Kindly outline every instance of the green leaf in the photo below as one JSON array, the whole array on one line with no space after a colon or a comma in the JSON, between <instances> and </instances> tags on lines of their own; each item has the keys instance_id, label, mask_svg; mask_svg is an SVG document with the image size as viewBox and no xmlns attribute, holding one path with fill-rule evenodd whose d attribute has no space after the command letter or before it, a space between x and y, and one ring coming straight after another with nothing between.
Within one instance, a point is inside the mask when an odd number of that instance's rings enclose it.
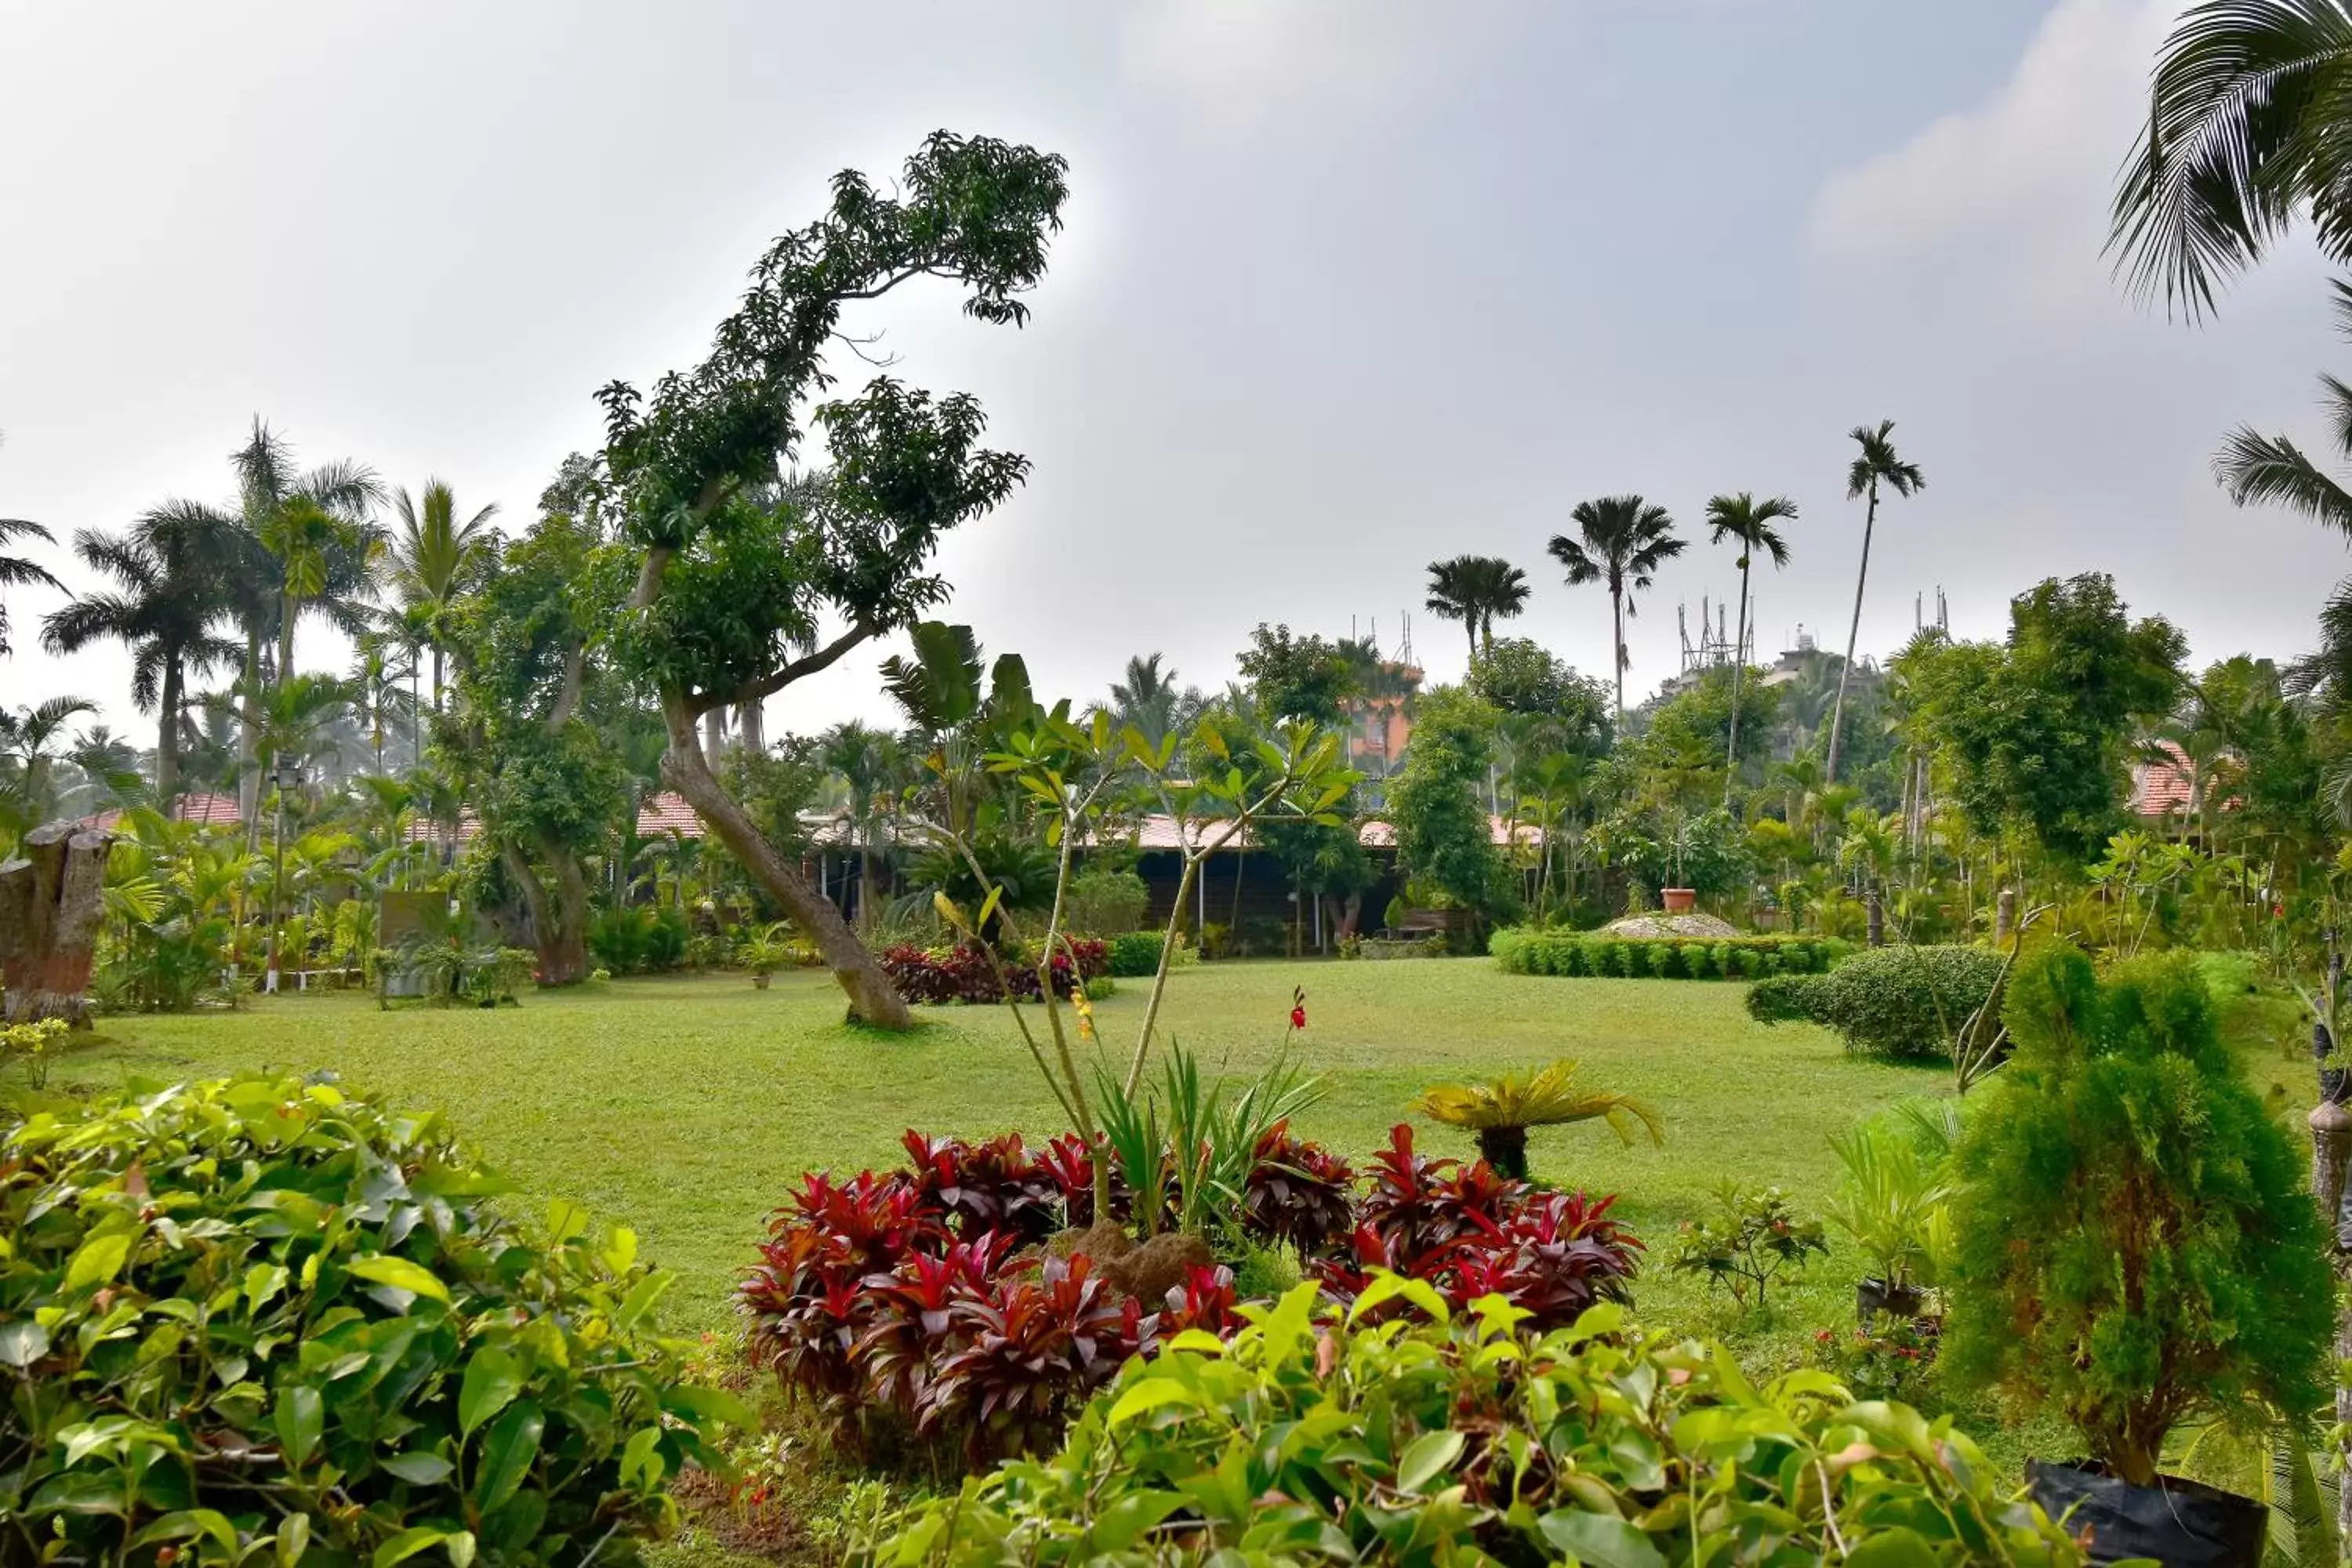
<instances>
[{"instance_id":1,"label":"green leaf","mask_svg":"<svg viewBox=\"0 0 2352 1568\"><path fill-rule=\"evenodd\" d=\"M477 1351L468 1362L459 1390L458 1409L461 1436L469 1436L479 1426L507 1405L520 1393L523 1380L522 1370L512 1354L497 1345L486 1345Z\"/></svg>"},{"instance_id":2,"label":"green leaf","mask_svg":"<svg viewBox=\"0 0 2352 1568\"><path fill-rule=\"evenodd\" d=\"M1848 1568L1933 1568L1939 1559L1926 1539L1908 1528L1899 1526L1872 1533L1861 1542L1843 1559Z\"/></svg>"},{"instance_id":3,"label":"green leaf","mask_svg":"<svg viewBox=\"0 0 2352 1568\"><path fill-rule=\"evenodd\" d=\"M310 1519L307 1514L294 1513L283 1518L276 1535L275 1553L279 1568L294 1568L307 1551L310 1539Z\"/></svg>"},{"instance_id":4,"label":"green leaf","mask_svg":"<svg viewBox=\"0 0 2352 1568\"><path fill-rule=\"evenodd\" d=\"M1450 1471L1464 1449L1465 1440L1463 1432L1449 1430L1425 1433L1409 1443L1398 1458L1396 1488L1410 1494L1426 1492L1431 1482Z\"/></svg>"},{"instance_id":5,"label":"green leaf","mask_svg":"<svg viewBox=\"0 0 2352 1568\"><path fill-rule=\"evenodd\" d=\"M206 1536L233 1553L238 1545L236 1530L225 1516L212 1510L197 1509L166 1514L138 1532L130 1544L133 1547L162 1542L182 1540L199 1535Z\"/></svg>"},{"instance_id":6,"label":"green leaf","mask_svg":"<svg viewBox=\"0 0 2352 1568\"><path fill-rule=\"evenodd\" d=\"M20 1368L26 1368L47 1353L52 1341L48 1331L37 1321L28 1319L0 1324L0 1363Z\"/></svg>"},{"instance_id":7,"label":"green leaf","mask_svg":"<svg viewBox=\"0 0 2352 1568\"><path fill-rule=\"evenodd\" d=\"M254 1265L247 1273L242 1290L249 1315L257 1313L264 1303L285 1288L290 1278L289 1273L283 1266L272 1263Z\"/></svg>"},{"instance_id":8,"label":"green leaf","mask_svg":"<svg viewBox=\"0 0 2352 1568\"><path fill-rule=\"evenodd\" d=\"M630 1331L646 1317L653 1306L673 1283L676 1276L667 1272L656 1272L648 1275L631 1289L619 1306L614 1320L616 1328L623 1332Z\"/></svg>"},{"instance_id":9,"label":"green leaf","mask_svg":"<svg viewBox=\"0 0 2352 1568\"><path fill-rule=\"evenodd\" d=\"M493 1513L512 1497L528 1476L538 1457L544 1428L544 1415L537 1405L527 1401L511 1405L490 1427L483 1444L481 1464L475 1489L478 1507L483 1514Z\"/></svg>"},{"instance_id":10,"label":"green leaf","mask_svg":"<svg viewBox=\"0 0 2352 1568\"><path fill-rule=\"evenodd\" d=\"M68 1264L60 1289L65 1295L107 1284L116 1277L127 1258L133 1237L126 1231L114 1231L88 1237L75 1252Z\"/></svg>"},{"instance_id":11,"label":"green leaf","mask_svg":"<svg viewBox=\"0 0 2352 1568\"><path fill-rule=\"evenodd\" d=\"M662 1395L663 1407L671 1414L690 1416L699 1426L714 1420L747 1431L759 1429L759 1415L740 1399L721 1390L688 1384L667 1389Z\"/></svg>"},{"instance_id":12,"label":"green leaf","mask_svg":"<svg viewBox=\"0 0 2352 1568\"><path fill-rule=\"evenodd\" d=\"M447 1535L443 1543L453 1568L470 1568L477 1556L478 1545L476 1538L471 1531L457 1531Z\"/></svg>"},{"instance_id":13,"label":"green leaf","mask_svg":"<svg viewBox=\"0 0 2352 1568\"><path fill-rule=\"evenodd\" d=\"M1171 1377L1147 1377L1139 1381L1123 1392L1112 1405L1107 1418L1108 1425L1115 1428L1140 1415L1176 1403L1198 1407L1198 1396L1181 1382Z\"/></svg>"},{"instance_id":14,"label":"green leaf","mask_svg":"<svg viewBox=\"0 0 2352 1568\"><path fill-rule=\"evenodd\" d=\"M1558 1550L1596 1568L1665 1568L1666 1559L1640 1529L1622 1518L1579 1510L1559 1510L1541 1516L1538 1526L1548 1542Z\"/></svg>"},{"instance_id":15,"label":"green leaf","mask_svg":"<svg viewBox=\"0 0 2352 1568\"><path fill-rule=\"evenodd\" d=\"M1139 1535L1156 1526L1187 1501L1181 1493L1160 1490L1139 1490L1127 1493L1104 1506L1096 1516L1086 1542L1087 1556L1125 1552Z\"/></svg>"},{"instance_id":16,"label":"green leaf","mask_svg":"<svg viewBox=\"0 0 2352 1568\"><path fill-rule=\"evenodd\" d=\"M429 1547L441 1543L447 1539L446 1532L426 1526L416 1526L402 1531L381 1544L373 1555L373 1568L388 1568L411 1557Z\"/></svg>"},{"instance_id":17,"label":"green leaf","mask_svg":"<svg viewBox=\"0 0 2352 1568\"><path fill-rule=\"evenodd\" d=\"M411 1484L424 1486L437 1485L451 1474L453 1467L450 1461L436 1454L422 1451L403 1453L383 1459L380 1463L383 1469Z\"/></svg>"},{"instance_id":18,"label":"green leaf","mask_svg":"<svg viewBox=\"0 0 2352 1568\"><path fill-rule=\"evenodd\" d=\"M349 1271L357 1278L449 1304L450 1298L446 1286L430 1271L406 1258L383 1255L359 1258L350 1263Z\"/></svg>"},{"instance_id":19,"label":"green leaf","mask_svg":"<svg viewBox=\"0 0 2352 1568\"><path fill-rule=\"evenodd\" d=\"M296 1384L280 1389L274 1415L276 1430L289 1468L298 1468L306 1462L317 1447L323 1432L323 1403L320 1389L305 1384Z\"/></svg>"},{"instance_id":20,"label":"green leaf","mask_svg":"<svg viewBox=\"0 0 2352 1568\"><path fill-rule=\"evenodd\" d=\"M641 1485L649 1489L659 1485L664 1470L664 1462L657 1448L661 1432L659 1426L646 1426L633 1433L625 1444L618 1463L618 1479L624 1487Z\"/></svg>"}]
</instances>

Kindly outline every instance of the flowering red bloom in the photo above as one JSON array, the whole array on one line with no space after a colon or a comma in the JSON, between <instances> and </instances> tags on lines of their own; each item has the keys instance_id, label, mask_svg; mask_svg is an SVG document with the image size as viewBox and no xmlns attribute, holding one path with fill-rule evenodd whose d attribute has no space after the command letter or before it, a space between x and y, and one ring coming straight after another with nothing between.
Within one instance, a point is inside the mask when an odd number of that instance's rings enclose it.
<instances>
[{"instance_id":1,"label":"flowering red bloom","mask_svg":"<svg viewBox=\"0 0 2352 1568\"><path fill-rule=\"evenodd\" d=\"M1292 1009L1290 1016L1291 1026L1295 1029L1304 1029L1307 1026L1306 1013L1303 1005L1297 1005Z\"/></svg>"},{"instance_id":2,"label":"flowering red bloom","mask_svg":"<svg viewBox=\"0 0 2352 1568\"><path fill-rule=\"evenodd\" d=\"M2272 914L2274 919L2284 918L2285 912L2284 902L2274 902L2272 907Z\"/></svg>"}]
</instances>

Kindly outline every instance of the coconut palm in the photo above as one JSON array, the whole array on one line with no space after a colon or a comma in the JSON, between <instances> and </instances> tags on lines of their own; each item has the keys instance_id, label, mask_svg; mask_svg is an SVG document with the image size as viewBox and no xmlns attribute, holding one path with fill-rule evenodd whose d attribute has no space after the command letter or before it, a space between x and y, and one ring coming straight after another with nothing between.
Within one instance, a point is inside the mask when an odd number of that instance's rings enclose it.
<instances>
[{"instance_id":1,"label":"coconut palm","mask_svg":"<svg viewBox=\"0 0 2352 1568\"><path fill-rule=\"evenodd\" d=\"M2352 263L2352 5L2346 0L2203 0L2182 14L2158 52L2147 123L2121 174L2113 204L2110 248L2129 285L2143 295L2159 293L2193 321L2213 308L2216 286L2260 259L2302 216L2309 218L2320 248L2337 263Z\"/></svg>"},{"instance_id":2,"label":"coconut palm","mask_svg":"<svg viewBox=\"0 0 2352 1568\"><path fill-rule=\"evenodd\" d=\"M1558 534L1549 542L1549 552L1566 570L1566 581L1570 586L1602 581L1612 597L1617 722L1622 732L1624 710L1623 675L1629 660L1622 623L1635 613L1630 595L1652 587L1656 569L1684 550L1687 542L1673 535L1673 520L1663 507L1648 503L1639 495L1622 495L1580 502L1570 514L1580 527L1580 539Z\"/></svg>"},{"instance_id":3,"label":"coconut palm","mask_svg":"<svg viewBox=\"0 0 2352 1568\"><path fill-rule=\"evenodd\" d=\"M1492 650L1494 619L1514 617L1521 613L1531 590L1524 572L1502 558L1466 554L1430 563L1426 607L1441 617L1464 624L1474 660L1483 649Z\"/></svg>"},{"instance_id":4,"label":"coconut palm","mask_svg":"<svg viewBox=\"0 0 2352 1568\"><path fill-rule=\"evenodd\" d=\"M1844 661L1840 669L1837 695L1832 712L1825 773L1830 781L1836 780L1847 691L1854 659L1870 552L1882 487L1907 499L1926 486L1919 466L1900 459L1890 439L1895 422L1883 419L1875 427L1858 426L1849 434L1861 448L1850 467L1848 500L1867 498L1864 534L1854 605Z\"/></svg>"},{"instance_id":5,"label":"coconut palm","mask_svg":"<svg viewBox=\"0 0 2352 1568\"><path fill-rule=\"evenodd\" d=\"M393 492L393 503L400 523L391 542L387 585L400 604L403 623L422 627L430 648L432 708L437 714L443 706L445 642L442 631L445 615L458 595L477 581L495 554L497 535L490 525L499 510L496 503L487 504L460 523L451 487L441 479L430 479L417 498L402 489Z\"/></svg>"},{"instance_id":6,"label":"coconut palm","mask_svg":"<svg viewBox=\"0 0 2352 1568\"><path fill-rule=\"evenodd\" d=\"M1528 1179L1527 1132L1532 1127L1566 1125L1601 1119L1628 1145L1637 1126L1645 1131L1654 1143L1662 1142L1662 1117L1650 1103L1627 1094L1579 1088L1575 1081L1580 1063L1564 1058L1528 1075L1507 1072L1489 1083L1442 1085L1426 1089L1412 1106L1413 1110L1441 1123L1475 1131L1480 1154L1498 1173L1519 1180Z\"/></svg>"},{"instance_id":7,"label":"coconut palm","mask_svg":"<svg viewBox=\"0 0 2352 1568\"><path fill-rule=\"evenodd\" d=\"M187 701L186 677L236 663L237 645L215 630L230 604L226 578L240 547L233 521L194 503L171 501L146 513L120 535L84 530L75 534L75 552L85 564L113 582L115 588L85 595L45 618L42 642L53 654L68 655L99 641L120 641L133 655L132 698L140 711L156 710L155 796L165 810L177 795L181 741Z\"/></svg>"},{"instance_id":8,"label":"coconut palm","mask_svg":"<svg viewBox=\"0 0 2352 1568\"><path fill-rule=\"evenodd\" d=\"M1179 689L1175 669L1162 667L1162 655L1157 652L1128 658L1122 680L1112 683L1108 710L1119 727L1132 726L1156 749L1168 734L1179 729L1202 700L1197 689Z\"/></svg>"},{"instance_id":9,"label":"coconut palm","mask_svg":"<svg viewBox=\"0 0 2352 1568\"><path fill-rule=\"evenodd\" d=\"M39 585L63 590L63 585L53 574L32 561L8 553L0 553L0 589ZM17 540L35 539L54 544L54 537L45 526L26 520L0 518L0 547ZM5 600L0 600L0 658L12 652L9 637L9 620Z\"/></svg>"},{"instance_id":10,"label":"coconut palm","mask_svg":"<svg viewBox=\"0 0 2352 1568\"><path fill-rule=\"evenodd\" d=\"M1797 505L1787 497L1773 497L1759 502L1746 490L1736 495L1717 495L1709 500L1706 514L1713 543L1735 542L1739 550L1740 589L1733 672L1730 729L1727 757L1726 802L1729 801L1738 763L1739 706L1744 670L1748 663L1749 581L1753 559L1759 551L1768 555L1776 569L1784 568L1790 556L1787 545L1772 523L1797 519Z\"/></svg>"},{"instance_id":11,"label":"coconut palm","mask_svg":"<svg viewBox=\"0 0 2352 1568\"><path fill-rule=\"evenodd\" d=\"M0 825L21 833L53 816L60 801L54 784L57 764L77 761L81 750L68 735L67 725L75 718L97 713L97 705L86 699L63 696L12 710L0 709Z\"/></svg>"}]
</instances>

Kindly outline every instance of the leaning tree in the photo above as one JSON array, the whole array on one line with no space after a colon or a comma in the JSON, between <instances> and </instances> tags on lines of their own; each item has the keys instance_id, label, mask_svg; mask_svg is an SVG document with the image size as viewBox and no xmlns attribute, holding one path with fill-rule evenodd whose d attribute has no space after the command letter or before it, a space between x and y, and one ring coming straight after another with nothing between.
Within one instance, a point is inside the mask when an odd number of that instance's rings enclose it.
<instances>
[{"instance_id":1,"label":"leaning tree","mask_svg":"<svg viewBox=\"0 0 2352 1568\"><path fill-rule=\"evenodd\" d=\"M967 315L992 323L1023 324L1066 195L1065 160L1024 146L939 132L906 162L898 187L885 193L855 171L836 175L827 212L775 241L755 268L740 309L719 324L710 354L694 370L667 374L646 393L616 381L598 394L606 414L605 468L636 571L620 647L659 697L668 743L663 774L744 867L811 937L849 997L851 1017L886 1027L910 1026L907 1005L838 912L768 841L714 773L697 731L705 713L759 702L875 638L909 625L946 596L947 584L928 569L942 533L1001 503L1026 474L1024 458L982 448L982 412L968 395L936 397L879 375L855 396L807 405L834 384L827 352L861 345L841 329L843 308L927 277L961 284ZM793 482L812 423L824 433L830 465L813 481Z\"/></svg>"}]
</instances>

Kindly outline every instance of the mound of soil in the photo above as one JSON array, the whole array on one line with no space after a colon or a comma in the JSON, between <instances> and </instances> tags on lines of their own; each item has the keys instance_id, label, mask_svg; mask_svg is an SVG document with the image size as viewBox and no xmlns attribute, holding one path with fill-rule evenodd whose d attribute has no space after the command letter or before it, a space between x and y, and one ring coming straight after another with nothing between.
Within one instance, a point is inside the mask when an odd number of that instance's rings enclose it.
<instances>
[{"instance_id":1,"label":"mound of soil","mask_svg":"<svg viewBox=\"0 0 2352 1568\"><path fill-rule=\"evenodd\" d=\"M1739 935L1736 927L1719 918L1696 911L1675 914L1654 911L1628 916L1606 925L1600 935L1633 938L1678 938L1716 939Z\"/></svg>"}]
</instances>

